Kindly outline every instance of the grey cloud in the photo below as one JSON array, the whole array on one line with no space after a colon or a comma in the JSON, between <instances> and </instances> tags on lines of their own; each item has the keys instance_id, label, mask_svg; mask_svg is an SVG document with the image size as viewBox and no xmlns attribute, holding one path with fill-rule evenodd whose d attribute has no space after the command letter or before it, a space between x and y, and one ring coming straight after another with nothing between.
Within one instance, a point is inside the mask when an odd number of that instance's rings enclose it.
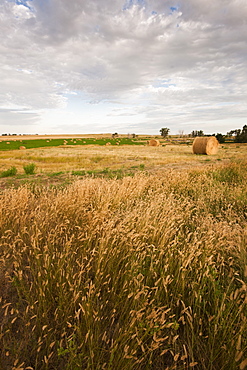
<instances>
[{"instance_id":1,"label":"grey cloud","mask_svg":"<svg viewBox=\"0 0 247 370\"><path fill-rule=\"evenodd\" d=\"M197 107L203 106L203 120L210 116L210 105L223 103L234 104L230 107L235 114L241 116L238 106L246 101L246 56L247 44L246 35L247 2L242 0L220 0L212 3L207 0L166 1L158 0L147 0L128 7L127 1L92 0L88 2L79 0L70 1L64 0L35 0L31 3L31 10L5 1L0 7L2 16L0 30L4 36L0 46L0 106L7 102L31 109L50 109L66 106L65 92L71 90L81 91L88 96L89 101L116 100L123 104L128 104L132 99L141 105L143 100L151 106L159 106L160 115L168 107L177 120L176 111L173 107L187 107L179 112L186 122L194 117ZM173 87L161 88L155 85L156 80L169 80ZM149 124L155 124L147 114ZM215 109L215 118L220 110Z\"/></svg>"},{"instance_id":2,"label":"grey cloud","mask_svg":"<svg viewBox=\"0 0 247 370\"><path fill-rule=\"evenodd\" d=\"M30 127L31 131L32 127L36 126L39 121L40 117L40 114L35 112L27 111L22 111L14 109L0 109L0 121L1 125L0 125L2 133L4 132L8 132L14 130L18 131L20 127L24 126L26 127Z\"/></svg>"}]
</instances>

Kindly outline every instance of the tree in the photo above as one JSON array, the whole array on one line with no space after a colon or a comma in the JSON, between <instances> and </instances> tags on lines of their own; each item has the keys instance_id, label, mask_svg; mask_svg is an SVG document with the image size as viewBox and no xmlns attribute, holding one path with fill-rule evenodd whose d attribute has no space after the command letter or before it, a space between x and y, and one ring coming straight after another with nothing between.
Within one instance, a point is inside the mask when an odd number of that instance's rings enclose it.
<instances>
[{"instance_id":1,"label":"tree","mask_svg":"<svg viewBox=\"0 0 247 370\"><path fill-rule=\"evenodd\" d=\"M201 130L197 131L199 130L193 130L190 135L193 137L202 136L204 136L204 132Z\"/></svg>"},{"instance_id":2,"label":"tree","mask_svg":"<svg viewBox=\"0 0 247 370\"><path fill-rule=\"evenodd\" d=\"M246 143L247 141L247 125L244 125L242 129L243 130L235 130L237 131L235 139L235 142L242 143Z\"/></svg>"},{"instance_id":3,"label":"tree","mask_svg":"<svg viewBox=\"0 0 247 370\"><path fill-rule=\"evenodd\" d=\"M225 135L220 134L222 133L217 133L216 135L216 139L217 139L219 143L224 143L225 141Z\"/></svg>"},{"instance_id":4,"label":"tree","mask_svg":"<svg viewBox=\"0 0 247 370\"><path fill-rule=\"evenodd\" d=\"M241 131L240 129L234 129L236 130L232 130L228 132L227 131L227 136L231 137L237 135L239 135Z\"/></svg>"},{"instance_id":5,"label":"tree","mask_svg":"<svg viewBox=\"0 0 247 370\"><path fill-rule=\"evenodd\" d=\"M165 138L166 137L167 137L170 130L169 128L161 128L160 130L161 136Z\"/></svg>"}]
</instances>

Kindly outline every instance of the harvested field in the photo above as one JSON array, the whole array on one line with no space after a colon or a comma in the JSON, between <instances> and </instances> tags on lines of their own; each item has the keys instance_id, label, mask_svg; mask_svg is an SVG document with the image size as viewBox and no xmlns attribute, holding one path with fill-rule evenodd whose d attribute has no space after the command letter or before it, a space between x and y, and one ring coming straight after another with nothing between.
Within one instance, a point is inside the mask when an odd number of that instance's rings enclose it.
<instances>
[{"instance_id":1,"label":"harvested field","mask_svg":"<svg viewBox=\"0 0 247 370\"><path fill-rule=\"evenodd\" d=\"M84 145L85 146L77 145L71 146L63 145L59 147L35 148L22 151L11 150L5 151L0 151L0 171L5 170L11 166L15 166L18 170L19 174L23 173L23 164L34 162L37 168L37 173L44 173L65 171L86 170L101 170L105 168L114 169L128 169L134 166L144 165L146 170L153 170L174 164L188 167L203 164L211 164L223 161L227 161L238 158L245 158L247 154L247 144L229 144L221 145L217 154L208 158L204 156L196 155L192 153L191 145L181 144L179 145L169 144L157 147L151 147L144 145L116 145L112 146Z\"/></svg>"}]
</instances>

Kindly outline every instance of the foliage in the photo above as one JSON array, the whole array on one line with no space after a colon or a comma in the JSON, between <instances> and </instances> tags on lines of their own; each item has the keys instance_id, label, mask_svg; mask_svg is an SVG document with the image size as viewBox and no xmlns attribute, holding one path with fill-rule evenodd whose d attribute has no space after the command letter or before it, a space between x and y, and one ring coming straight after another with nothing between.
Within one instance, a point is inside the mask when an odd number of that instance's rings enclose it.
<instances>
[{"instance_id":1,"label":"foliage","mask_svg":"<svg viewBox=\"0 0 247 370\"><path fill-rule=\"evenodd\" d=\"M224 143L225 141L225 135L220 134L222 133L217 133L216 135L216 139L217 139L219 143Z\"/></svg>"},{"instance_id":2,"label":"foliage","mask_svg":"<svg viewBox=\"0 0 247 370\"><path fill-rule=\"evenodd\" d=\"M227 133L227 136L231 137L234 136L234 141L238 143L246 143L247 141L247 125L244 125L242 129L243 130L239 129L232 130Z\"/></svg>"},{"instance_id":3,"label":"foliage","mask_svg":"<svg viewBox=\"0 0 247 370\"><path fill-rule=\"evenodd\" d=\"M31 164L24 165L23 168L26 174L34 174L35 168L36 167L34 163L29 163Z\"/></svg>"},{"instance_id":4,"label":"foliage","mask_svg":"<svg viewBox=\"0 0 247 370\"><path fill-rule=\"evenodd\" d=\"M195 137L200 136L198 137L204 136L204 132L201 130L193 130L190 135L191 137Z\"/></svg>"},{"instance_id":5,"label":"foliage","mask_svg":"<svg viewBox=\"0 0 247 370\"><path fill-rule=\"evenodd\" d=\"M242 143L247 143L247 125L244 125L241 131L239 130L237 133L235 138L235 142Z\"/></svg>"},{"instance_id":6,"label":"foliage","mask_svg":"<svg viewBox=\"0 0 247 370\"><path fill-rule=\"evenodd\" d=\"M1 172L3 173L0 174L0 177L6 177L15 176L17 172L16 166L15 168L14 166L9 169Z\"/></svg>"},{"instance_id":7,"label":"foliage","mask_svg":"<svg viewBox=\"0 0 247 370\"><path fill-rule=\"evenodd\" d=\"M164 137L164 138L168 136L170 129L168 128L161 128L160 131L162 137Z\"/></svg>"},{"instance_id":8,"label":"foliage","mask_svg":"<svg viewBox=\"0 0 247 370\"><path fill-rule=\"evenodd\" d=\"M227 136L232 137L230 136L240 135L241 131L241 129L234 129L236 130L232 130L228 132L227 131Z\"/></svg>"},{"instance_id":9,"label":"foliage","mask_svg":"<svg viewBox=\"0 0 247 370\"><path fill-rule=\"evenodd\" d=\"M246 361L247 326L246 311L247 292L246 287L247 256L246 243L246 191L247 169L246 161L213 167L208 170L174 171L150 175L144 173L119 179L84 178L61 190L27 186L5 190L0 193L0 281L0 363L2 368L7 370L16 368L43 370L52 369L77 370L121 370L198 369L202 370L243 369Z\"/></svg>"}]
</instances>

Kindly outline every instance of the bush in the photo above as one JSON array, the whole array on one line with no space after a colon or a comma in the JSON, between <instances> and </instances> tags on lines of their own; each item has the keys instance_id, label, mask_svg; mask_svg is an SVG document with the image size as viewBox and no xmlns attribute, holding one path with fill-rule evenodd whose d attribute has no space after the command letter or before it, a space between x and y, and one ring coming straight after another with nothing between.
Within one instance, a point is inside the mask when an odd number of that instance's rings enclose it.
<instances>
[{"instance_id":1,"label":"bush","mask_svg":"<svg viewBox=\"0 0 247 370\"><path fill-rule=\"evenodd\" d=\"M224 143L225 141L225 135L220 134L222 133L217 133L216 138L217 139L219 143Z\"/></svg>"},{"instance_id":2,"label":"bush","mask_svg":"<svg viewBox=\"0 0 247 370\"><path fill-rule=\"evenodd\" d=\"M7 170L2 172L0 176L1 177L8 177L16 175L17 171L16 167L11 167L11 168Z\"/></svg>"},{"instance_id":3,"label":"bush","mask_svg":"<svg viewBox=\"0 0 247 370\"><path fill-rule=\"evenodd\" d=\"M34 174L35 168L36 167L34 163L30 163L32 164L24 165L23 168L26 174Z\"/></svg>"}]
</instances>

